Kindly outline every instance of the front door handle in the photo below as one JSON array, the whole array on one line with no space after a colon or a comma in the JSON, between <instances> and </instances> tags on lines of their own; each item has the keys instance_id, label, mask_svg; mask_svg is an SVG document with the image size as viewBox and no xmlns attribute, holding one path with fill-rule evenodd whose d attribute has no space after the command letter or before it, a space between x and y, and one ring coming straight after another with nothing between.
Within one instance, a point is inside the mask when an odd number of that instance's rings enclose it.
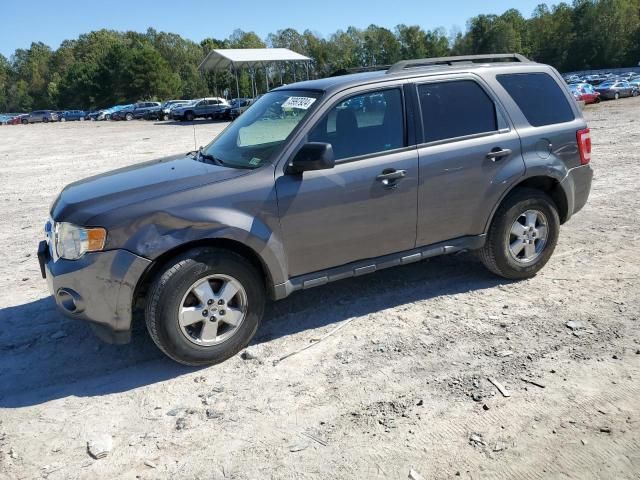
<instances>
[{"instance_id":1,"label":"front door handle","mask_svg":"<svg viewBox=\"0 0 640 480\"><path fill-rule=\"evenodd\" d=\"M394 185L396 181L405 177L407 173L406 170L385 169L382 173L376 177L376 180L381 182L384 186L390 186Z\"/></svg>"},{"instance_id":2,"label":"front door handle","mask_svg":"<svg viewBox=\"0 0 640 480\"><path fill-rule=\"evenodd\" d=\"M512 150L510 149L502 149L498 147L497 147L492 150L486 155L487 159L489 159L495 162L503 158L512 154Z\"/></svg>"}]
</instances>

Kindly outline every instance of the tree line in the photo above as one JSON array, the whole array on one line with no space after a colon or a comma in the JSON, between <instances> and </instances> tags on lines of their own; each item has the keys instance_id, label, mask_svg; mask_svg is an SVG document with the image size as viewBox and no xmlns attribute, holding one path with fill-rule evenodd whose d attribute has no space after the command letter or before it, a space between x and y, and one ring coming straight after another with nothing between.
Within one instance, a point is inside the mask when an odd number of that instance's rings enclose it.
<instances>
[{"instance_id":1,"label":"tree line","mask_svg":"<svg viewBox=\"0 0 640 480\"><path fill-rule=\"evenodd\" d=\"M393 30L375 25L360 29L352 26L324 37L310 30L302 32L289 28L275 32L262 39L253 32L237 30L226 39L208 38L197 44L176 34L148 29L145 33L104 30L94 31L64 42L55 50L41 42L35 42L27 49L19 49L8 59L0 54L0 111L28 111L32 109L81 108L90 109L143 100L175 98L194 98L209 95L219 95L227 88L235 95L235 78L229 73L199 72L197 67L210 50L218 48L248 48L285 47L312 58L309 75L314 79L340 70L390 64L402 59L490 53L521 53L539 62L550 64L562 71L636 66L640 60L640 0L574 0L572 4L560 3L551 7L541 3L527 19L516 8L499 15L480 15L469 19L465 31L448 32L442 28L426 30L417 25L397 25ZM270 68L270 85L306 78L307 71L299 66L287 65L280 71ZM241 96L252 96L252 72L243 71L240 77ZM253 77L259 90L265 90L264 71L258 71Z\"/></svg>"}]
</instances>

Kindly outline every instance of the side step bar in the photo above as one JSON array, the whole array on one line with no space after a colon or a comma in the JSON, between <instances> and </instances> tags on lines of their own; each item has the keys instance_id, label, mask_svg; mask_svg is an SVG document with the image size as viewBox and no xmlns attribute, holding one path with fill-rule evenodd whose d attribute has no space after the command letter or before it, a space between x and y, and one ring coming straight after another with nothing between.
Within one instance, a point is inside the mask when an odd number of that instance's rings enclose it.
<instances>
[{"instance_id":1,"label":"side step bar","mask_svg":"<svg viewBox=\"0 0 640 480\"><path fill-rule=\"evenodd\" d=\"M392 267L416 262L437 256L467 250L473 250L482 248L485 242L485 235L478 235L458 238L447 242L443 242L429 246L388 255L372 259L359 261L330 269L294 277L285 282L274 287L274 295L276 300L284 298L295 291L312 288L336 281L359 276Z\"/></svg>"}]
</instances>

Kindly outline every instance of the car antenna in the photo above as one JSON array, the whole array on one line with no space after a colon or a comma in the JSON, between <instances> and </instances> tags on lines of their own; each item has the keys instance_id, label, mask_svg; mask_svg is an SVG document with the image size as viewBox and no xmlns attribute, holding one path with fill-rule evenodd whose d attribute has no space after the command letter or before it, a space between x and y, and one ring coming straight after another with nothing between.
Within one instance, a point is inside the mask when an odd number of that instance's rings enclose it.
<instances>
[{"instance_id":1,"label":"car antenna","mask_svg":"<svg viewBox=\"0 0 640 480\"><path fill-rule=\"evenodd\" d=\"M193 126L193 131L194 143L194 147L196 150L198 149L197 146L196 134L195 123L191 126Z\"/></svg>"}]
</instances>

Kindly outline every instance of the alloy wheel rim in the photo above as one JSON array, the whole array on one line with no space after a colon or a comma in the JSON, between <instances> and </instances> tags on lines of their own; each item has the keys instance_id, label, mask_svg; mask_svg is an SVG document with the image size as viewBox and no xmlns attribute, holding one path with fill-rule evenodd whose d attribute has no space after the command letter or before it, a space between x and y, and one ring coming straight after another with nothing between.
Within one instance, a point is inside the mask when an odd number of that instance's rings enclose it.
<instances>
[{"instance_id":1,"label":"alloy wheel rim","mask_svg":"<svg viewBox=\"0 0 640 480\"><path fill-rule=\"evenodd\" d=\"M200 279L193 283L182 298L178 313L178 324L183 335L191 342L200 346L210 346L223 343L234 335L245 320L248 304L246 291L240 282L231 276L220 274L215 274Z\"/></svg>"},{"instance_id":2,"label":"alloy wheel rim","mask_svg":"<svg viewBox=\"0 0 640 480\"><path fill-rule=\"evenodd\" d=\"M509 252L512 258L516 261L522 264L530 264L540 257L546 246L548 237L548 224L545 214L538 210L527 210L520 215L515 221L509 231L507 237Z\"/></svg>"}]
</instances>

